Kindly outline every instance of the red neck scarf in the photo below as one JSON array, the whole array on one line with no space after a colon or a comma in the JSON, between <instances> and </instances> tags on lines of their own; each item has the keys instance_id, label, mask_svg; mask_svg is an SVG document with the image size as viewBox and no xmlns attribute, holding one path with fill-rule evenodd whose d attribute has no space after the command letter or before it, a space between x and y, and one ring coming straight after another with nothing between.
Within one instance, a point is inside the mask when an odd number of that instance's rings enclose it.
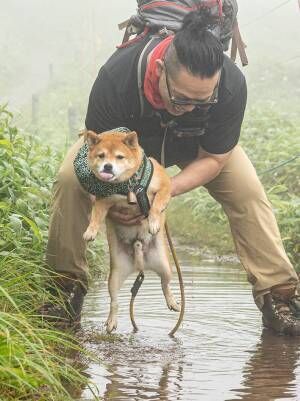
<instances>
[{"instance_id":1,"label":"red neck scarf","mask_svg":"<svg viewBox=\"0 0 300 401\"><path fill-rule=\"evenodd\" d=\"M155 61L158 59L163 59L165 53L167 49L174 37L175 36L171 35L166 38L156 46L153 50L147 65L146 70L144 82L144 92L145 96L151 105L156 109L164 109L165 107L159 92L159 78L156 71L157 67Z\"/></svg>"}]
</instances>

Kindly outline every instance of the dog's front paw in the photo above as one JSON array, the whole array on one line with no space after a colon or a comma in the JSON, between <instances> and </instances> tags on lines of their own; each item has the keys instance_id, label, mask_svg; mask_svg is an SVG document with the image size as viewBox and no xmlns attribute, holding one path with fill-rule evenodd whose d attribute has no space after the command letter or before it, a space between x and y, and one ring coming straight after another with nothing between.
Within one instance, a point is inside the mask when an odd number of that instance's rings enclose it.
<instances>
[{"instance_id":1,"label":"dog's front paw","mask_svg":"<svg viewBox=\"0 0 300 401\"><path fill-rule=\"evenodd\" d=\"M83 239L86 241L91 241L95 240L95 239L97 235L97 230L92 228L88 228L83 235Z\"/></svg>"},{"instance_id":2,"label":"dog's front paw","mask_svg":"<svg viewBox=\"0 0 300 401\"><path fill-rule=\"evenodd\" d=\"M106 329L107 333L110 333L117 328L117 318L114 316L109 316L105 324L106 325Z\"/></svg>"},{"instance_id":3,"label":"dog's front paw","mask_svg":"<svg viewBox=\"0 0 300 401\"><path fill-rule=\"evenodd\" d=\"M149 233L153 235L157 234L159 232L160 228L160 218L156 216L154 216L150 214L148 217L149 229Z\"/></svg>"}]
</instances>

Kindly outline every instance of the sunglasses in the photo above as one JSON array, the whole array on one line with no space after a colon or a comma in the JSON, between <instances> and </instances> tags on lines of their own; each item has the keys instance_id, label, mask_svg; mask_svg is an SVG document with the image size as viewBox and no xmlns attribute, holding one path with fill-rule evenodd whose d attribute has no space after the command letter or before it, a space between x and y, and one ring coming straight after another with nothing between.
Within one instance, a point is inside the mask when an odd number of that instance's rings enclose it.
<instances>
[{"instance_id":1,"label":"sunglasses","mask_svg":"<svg viewBox=\"0 0 300 401\"><path fill-rule=\"evenodd\" d=\"M209 98L204 100L197 99L181 98L177 98L171 94L171 87L166 62L167 61L163 60L164 67L166 80L166 84L169 98L171 103L176 106L188 106L193 105L193 106L201 108L202 107L206 107L217 103L218 101L218 92L220 77L221 73L219 76L218 81L214 89L212 94Z\"/></svg>"}]
</instances>

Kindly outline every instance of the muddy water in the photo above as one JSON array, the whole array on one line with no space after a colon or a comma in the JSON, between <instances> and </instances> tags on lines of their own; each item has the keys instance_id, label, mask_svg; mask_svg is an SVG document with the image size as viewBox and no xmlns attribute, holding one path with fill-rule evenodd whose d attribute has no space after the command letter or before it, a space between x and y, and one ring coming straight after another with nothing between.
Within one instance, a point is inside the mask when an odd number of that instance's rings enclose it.
<instances>
[{"instance_id":1,"label":"muddy water","mask_svg":"<svg viewBox=\"0 0 300 401\"><path fill-rule=\"evenodd\" d=\"M206 401L244 400L251 401L290 400L300 400L300 375L299 360L300 340L276 336L271 333L262 330L260 315L252 301L251 292L244 273L239 266L227 265L216 265L208 260L199 262L199 258L192 257L185 252L179 255L184 276L186 297L186 311L183 325L172 339L167 334L175 324L177 315L166 308L157 276L151 274L147 275L135 302L135 318L140 330L133 334L129 316L130 287L135 277L130 278L121 291L118 329L117 334L107 339L101 335L104 331L103 324L107 316L109 300L107 290L107 283L99 282L91 288L84 307L84 326L93 328L94 336L91 336L89 345L103 361L99 364L91 364L87 371L99 388L99 394L104 400L125 401L157 400ZM80 401L94 400L89 390L83 390ZM173 286L175 294L179 295L179 288L174 274Z\"/></svg>"}]
</instances>

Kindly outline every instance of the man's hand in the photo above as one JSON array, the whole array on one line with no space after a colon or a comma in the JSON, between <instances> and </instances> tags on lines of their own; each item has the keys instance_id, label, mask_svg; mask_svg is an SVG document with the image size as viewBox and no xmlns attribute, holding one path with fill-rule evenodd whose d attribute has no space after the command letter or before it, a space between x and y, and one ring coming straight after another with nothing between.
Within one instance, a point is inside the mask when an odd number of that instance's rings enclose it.
<instances>
[{"instance_id":1,"label":"man's hand","mask_svg":"<svg viewBox=\"0 0 300 401\"><path fill-rule=\"evenodd\" d=\"M138 214L134 216L133 215L128 213L128 209L124 208L124 209L113 207L109 209L108 216L108 217L112 220L120 224L122 224L127 226L131 226L141 224L141 221L146 217L141 214ZM90 195L90 197L93 204L97 198L94 195Z\"/></svg>"},{"instance_id":2,"label":"man's hand","mask_svg":"<svg viewBox=\"0 0 300 401\"><path fill-rule=\"evenodd\" d=\"M113 207L108 211L108 216L109 218L117 223L128 226L139 225L145 217L141 214L138 214L134 216L132 214L128 213L128 209L118 209L114 207Z\"/></svg>"}]
</instances>

